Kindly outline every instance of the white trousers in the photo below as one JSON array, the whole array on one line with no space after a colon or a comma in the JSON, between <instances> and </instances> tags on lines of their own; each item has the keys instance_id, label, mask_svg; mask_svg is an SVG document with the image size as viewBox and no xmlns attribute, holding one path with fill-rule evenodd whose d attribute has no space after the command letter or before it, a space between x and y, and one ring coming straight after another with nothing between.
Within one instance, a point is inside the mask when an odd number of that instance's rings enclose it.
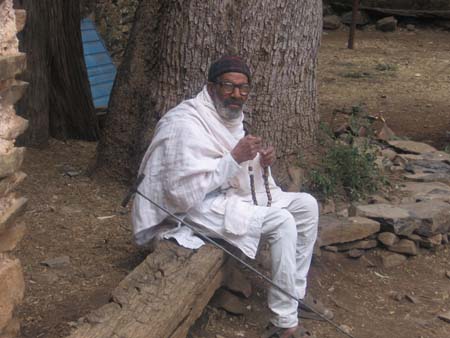
<instances>
[{"instance_id":1,"label":"white trousers","mask_svg":"<svg viewBox=\"0 0 450 338\"><path fill-rule=\"evenodd\" d=\"M269 208L262 226L263 238L267 240L270 245L272 268L272 281L286 291L299 299L303 299L305 295L307 282L307 276L311 262L314 245L317 237L318 219L318 205L314 197L305 193L299 193L287 207L282 209L274 207ZM273 315L271 321L276 327L289 328L298 325L298 302L287 296L272 286L268 295L268 305Z\"/></svg>"}]
</instances>

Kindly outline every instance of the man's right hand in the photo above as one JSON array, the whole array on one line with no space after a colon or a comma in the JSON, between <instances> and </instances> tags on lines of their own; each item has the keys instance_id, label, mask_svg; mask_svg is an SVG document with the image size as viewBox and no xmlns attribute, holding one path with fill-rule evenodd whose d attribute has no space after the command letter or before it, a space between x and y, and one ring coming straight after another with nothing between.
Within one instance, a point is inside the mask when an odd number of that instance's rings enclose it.
<instances>
[{"instance_id":1,"label":"man's right hand","mask_svg":"<svg viewBox=\"0 0 450 338\"><path fill-rule=\"evenodd\" d=\"M238 144L235 147L231 152L231 154L235 161L240 164L241 163L255 158L258 152L260 152L262 148L262 141L261 137L257 137L249 135L239 140Z\"/></svg>"}]
</instances>

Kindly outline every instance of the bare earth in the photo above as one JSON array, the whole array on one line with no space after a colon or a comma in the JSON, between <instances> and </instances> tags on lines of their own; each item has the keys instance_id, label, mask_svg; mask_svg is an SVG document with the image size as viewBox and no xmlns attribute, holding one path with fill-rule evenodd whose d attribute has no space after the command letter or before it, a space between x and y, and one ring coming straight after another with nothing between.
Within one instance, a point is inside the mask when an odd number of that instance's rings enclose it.
<instances>
[{"instance_id":1,"label":"bare earth","mask_svg":"<svg viewBox=\"0 0 450 338\"><path fill-rule=\"evenodd\" d=\"M52 141L48 149L28 151L23 169L29 176L18 193L29 197L29 205L23 219L28 226L28 232L15 253L23 263L26 282L26 297L18 312L22 322L22 338L51 338L64 337L79 318L108 301L110 292L147 254L132 245L129 215L118 205L126 189L116 183L87 177L85 172L95 153L95 144L73 141L66 143ZM428 142L442 149L449 145L450 115L448 96L450 89L450 33L423 29L416 32L399 31L391 34L370 31L357 33L357 50L352 51L345 49L347 32L329 32L324 35L320 56L319 79L320 110L323 121L331 123L333 110L361 105L372 115L382 114L397 135ZM435 252L425 251L395 269L383 270L379 264L379 251L373 250L362 259L352 260L340 254L325 253L314 260L310 276L310 291L335 311L337 323L347 325L356 338L388 337L397 338L450 338L450 324L436 318L437 313L450 310L450 279L444 275L450 268L450 245ZM257 278L250 276L254 283L253 297L245 301L249 311L243 316L232 316L209 305L191 332L193 338L245 337L257 338L268 319L263 283ZM312 321L305 321L305 326L321 338L342 337L327 324ZM62 267L50 268L41 264L43 260L67 255L71 261ZM399 301L394 299L396 295L412 295L416 303L403 299Z\"/></svg>"}]
</instances>

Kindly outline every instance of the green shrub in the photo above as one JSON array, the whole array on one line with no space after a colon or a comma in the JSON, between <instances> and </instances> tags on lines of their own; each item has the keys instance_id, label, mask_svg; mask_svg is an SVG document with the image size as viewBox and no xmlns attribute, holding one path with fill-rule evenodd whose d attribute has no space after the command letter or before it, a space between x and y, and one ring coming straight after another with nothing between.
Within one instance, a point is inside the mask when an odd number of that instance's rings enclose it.
<instances>
[{"instance_id":1,"label":"green shrub","mask_svg":"<svg viewBox=\"0 0 450 338\"><path fill-rule=\"evenodd\" d=\"M312 170L310 174L310 183L311 189L319 193L325 197L329 197L335 194L338 190L342 188L351 200L357 200L364 197L368 194L375 192L378 188L381 181L381 177L378 168L375 163L376 157L369 146L359 148L352 145L336 143L335 146L331 147L324 158L319 169Z\"/></svg>"}]
</instances>

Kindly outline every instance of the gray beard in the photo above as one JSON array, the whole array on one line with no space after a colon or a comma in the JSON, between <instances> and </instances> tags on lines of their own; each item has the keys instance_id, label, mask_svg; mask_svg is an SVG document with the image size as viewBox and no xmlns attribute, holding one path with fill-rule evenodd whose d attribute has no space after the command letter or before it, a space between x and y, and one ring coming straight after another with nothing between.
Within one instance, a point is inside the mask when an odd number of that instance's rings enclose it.
<instances>
[{"instance_id":1,"label":"gray beard","mask_svg":"<svg viewBox=\"0 0 450 338\"><path fill-rule=\"evenodd\" d=\"M243 109L231 109L224 106L223 106L221 102L216 102L215 104L216 110L219 116L223 118L225 120L234 120L240 117L242 113Z\"/></svg>"}]
</instances>

